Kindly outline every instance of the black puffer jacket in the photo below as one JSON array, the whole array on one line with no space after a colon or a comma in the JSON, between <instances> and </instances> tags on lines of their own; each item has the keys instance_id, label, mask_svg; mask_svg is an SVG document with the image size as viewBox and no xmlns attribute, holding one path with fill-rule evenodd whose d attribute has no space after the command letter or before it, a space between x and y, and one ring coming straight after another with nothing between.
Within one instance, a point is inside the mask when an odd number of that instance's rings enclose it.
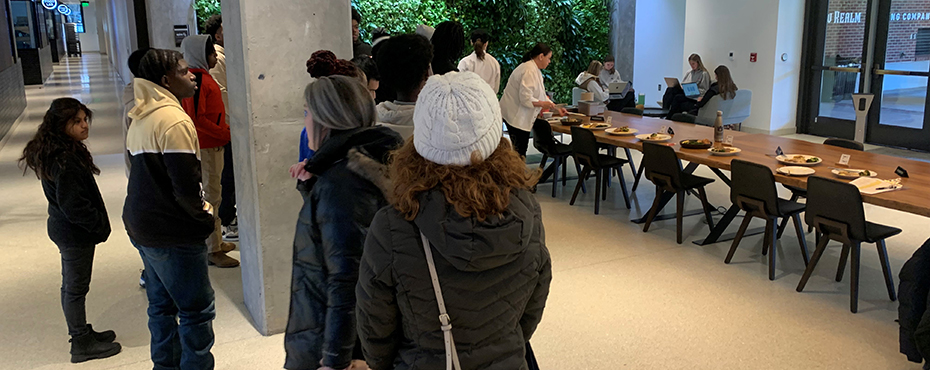
<instances>
[{"instance_id":1,"label":"black puffer jacket","mask_svg":"<svg viewBox=\"0 0 930 370\"><path fill-rule=\"evenodd\" d=\"M924 243L902 267L899 276L899 297L900 351L907 356L909 361L921 363L924 359L930 358L930 311L927 311L930 288L930 239Z\"/></svg>"},{"instance_id":2,"label":"black puffer jacket","mask_svg":"<svg viewBox=\"0 0 930 370\"><path fill-rule=\"evenodd\" d=\"M511 203L505 214L488 218L483 222L461 216L446 202L441 190L434 189L421 195L419 214L413 222L406 221L394 208L384 208L375 216L366 242L357 289L358 309L358 328L366 360L372 369L443 369L446 362L438 309L420 237L421 231L429 238L461 365L465 369L528 369L524 357L525 345L541 320L551 280L551 263L545 240L540 208L532 194L524 190L511 194Z\"/></svg>"},{"instance_id":3,"label":"black puffer jacket","mask_svg":"<svg viewBox=\"0 0 930 370\"><path fill-rule=\"evenodd\" d=\"M376 212L388 204L382 191L386 181L383 170L388 153L402 143L400 136L388 128L376 127L344 131L334 131L305 166L313 175L310 195L306 199L299 216L294 243L291 302L285 337L286 369L318 369L322 358L323 365L338 369L347 367L353 358L360 358L360 349L356 348L355 301L354 289L358 278L358 268L368 228Z\"/></svg>"},{"instance_id":4,"label":"black puffer jacket","mask_svg":"<svg viewBox=\"0 0 930 370\"><path fill-rule=\"evenodd\" d=\"M47 222L48 234L51 240L60 246L73 245L95 245L106 241L111 232L111 228L107 212L93 174L81 164L80 160L74 153L62 154L62 160L51 164L49 173L55 178L41 181L45 195L49 203L48 210L49 217Z\"/></svg>"}]
</instances>

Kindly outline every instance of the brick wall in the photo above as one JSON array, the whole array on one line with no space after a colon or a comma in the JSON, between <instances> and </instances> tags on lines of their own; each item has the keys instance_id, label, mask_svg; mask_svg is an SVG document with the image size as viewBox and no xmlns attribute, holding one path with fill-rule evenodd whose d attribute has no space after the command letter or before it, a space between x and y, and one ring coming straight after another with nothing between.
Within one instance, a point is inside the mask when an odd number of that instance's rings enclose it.
<instances>
[{"instance_id":1,"label":"brick wall","mask_svg":"<svg viewBox=\"0 0 930 370\"><path fill-rule=\"evenodd\" d=\"M834 57L838 56L842 59L861 59L865 29L867 6L868 0L830 0L829 10L825 44L825 57ZM888 46L886 54L886 63L903 62L928 59L928 57L915 58L916 36L919 28L930 28L930 2L923 0L893 0L891 7L891 16L888 34Z\"/></svg>"},{"instance_id":2,"label":"brick wall","mask_svg":"<svg viewBox=\"0 0 930 370\"><path fill-rule=\"evenodd\" d=\"M25 108L26 104L26 99L22 73L22 66L17 63L4 70L0 71L0 140L4 137Z\"/></svg>"}]
</instances>

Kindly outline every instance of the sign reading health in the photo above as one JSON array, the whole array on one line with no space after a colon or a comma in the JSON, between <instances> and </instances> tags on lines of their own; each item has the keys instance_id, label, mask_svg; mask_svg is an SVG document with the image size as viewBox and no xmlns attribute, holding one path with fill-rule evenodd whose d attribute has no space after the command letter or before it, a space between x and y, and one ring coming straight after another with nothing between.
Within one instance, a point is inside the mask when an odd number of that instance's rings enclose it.
<instances>
[{"instance_id":1,"label":"sign reading health","mask_svg":"<svg viewBox=\"0 0 930 370\"><path fill-rule=\"evenodd\" d=\"M58 4L57 0L42 0L42 6L49 10L54 10L57 6L58 8Z\"/></svg>"},{"instance_id":2,"label":"sign reading health","mask_svg":"<svg viewBox=\"0 0 930 370\"><path fill-rule=\"evenodd\" d=\"M71 8L64 4L62 4L57 7L58 12L65 16L67 16L71 15L72 11Z\"/></svg>"}]
</instances>

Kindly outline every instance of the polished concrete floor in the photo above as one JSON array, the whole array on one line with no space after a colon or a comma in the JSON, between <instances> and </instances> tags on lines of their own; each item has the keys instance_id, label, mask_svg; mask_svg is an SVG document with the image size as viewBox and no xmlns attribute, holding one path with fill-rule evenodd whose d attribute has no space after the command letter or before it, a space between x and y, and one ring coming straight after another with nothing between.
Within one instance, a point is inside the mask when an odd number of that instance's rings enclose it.
<instances>
[{"instance_id":1,"label":"polished concrete floor","mask_svg":"<svg viewBox=\"0 0 930 370\"><path fill-rule=\"evenodd\" d=\"M599 216L593 215L593 194L581 195L575 206L568 205L574 180L551 198L549 184L539 186L547 239L553 262L553 281L544 319L532 341L542 369L624 368L631 369L921 369L898 353L897 303L887 299L875 248L863 247L859 314L849 313L849 281L833 282L840 246L830 247L804 293L794 292L804 266L791 228L779 245L777 280L769 282L759 236L746 238L730 266L723 263L729 242L700 247L689 242L707 235L707 227L698 216L685 218L685 244L675 244L674 221L657 222L648 234L629 221L648 209L654 195L650 186L644 186L635 193L632 212L625 209L616 179ZM56 67L52 80L43 89L30 89L28 113L0 147L0 246L5 257L0 268L0 369L149 369L145 294L137 285L141 260L126 238L120 219L126 183L121 154L119 90L114 73L95 54L89 54L80 59L70 59ZM38 180L17 168L15 160L35 130L51 98L70 95L87 102L96 114L88 144L103 172L97 179L109 210L114 232L108 241L98 246L94 275L88 300L88 318L97 328L116 329L125 351L114 357L78 365L68 365L68 337L59 304L59 254L45 232L46 206ZM253 328L245 312L238 269L210 269L217 294L216 344L214 348L218 369L280 369L283 363L283 335L262 337ZM865 209L870 220L904 228L904 233L888 241L894 273L929 235L926 218L869 206ZM728 205L728 188L719 181L709 187L709 200L716 205ZM688 199L689 210L698 207L699 201ZM710 171L702 169L697 173L712 177Z\"/></svg>"}]
</instances>

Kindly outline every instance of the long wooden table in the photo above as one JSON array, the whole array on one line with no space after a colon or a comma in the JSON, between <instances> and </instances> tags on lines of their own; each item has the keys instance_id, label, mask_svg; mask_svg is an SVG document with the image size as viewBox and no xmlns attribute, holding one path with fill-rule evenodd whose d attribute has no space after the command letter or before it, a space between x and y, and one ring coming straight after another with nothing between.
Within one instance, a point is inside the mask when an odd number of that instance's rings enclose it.
<instances>
[{"instance_id":1,"label":"long wooden table","mask_svg":"<svg viewBox=\"0 0 930 370\"><path fill-rule=\"evenodd\" d=\"M690 139L713 139L714 131L711 127L614 112L605 112L612 116L612 127L627 126L638 130L638 134L646 134L658 131L662 125L671 127L675 133L672 143L680 159L719 170L729 170L732 159L740 159L768 166L774 171L776 181L788 185L806 188L807 176L788 176L779 174L776 169L783 166L774 157L775 149L780 146L785 154L802 154L819 156L824 162L813 167L816 176L838 179L830 170L844 153L852 157L848 167L876 171L880 179L891 179L900 177L893 172L899 166L907 170L910 178L902 178L903 189L874 195L863 194L863 202L923 216L930 217L930 163L885 155L863 152L770 135L747 133L727 130L724 134L734 136L733 146L743 151L735 156L715 156L705 150L685 149L680 146L679 141ZM604 130L595 130L595 136L599 142L624 148L642 150L642 142L633 136L620 136L607 134ZM709 244L717 241L739 210L732 206L712 233L698 244ZM556 123L552 125L553 132L570 133L570 127Z\"/></svg>"}]
</instances>

